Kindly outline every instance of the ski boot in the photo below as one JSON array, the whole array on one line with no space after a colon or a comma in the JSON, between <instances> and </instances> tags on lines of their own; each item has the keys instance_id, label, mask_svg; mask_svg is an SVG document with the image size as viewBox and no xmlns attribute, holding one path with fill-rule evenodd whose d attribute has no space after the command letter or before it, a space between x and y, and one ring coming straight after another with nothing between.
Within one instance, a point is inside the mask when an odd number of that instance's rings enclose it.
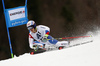
<instances>
[{"instance_id":1,"label":"ski boot","mask_svg":"<svg viewBox=\"0 0 100 66\"><path fill-rule=\"evenodd\" d=\"M57 41L56 47L57 45L59 50L60 50L64 48L65 47L70 45L70 42L68 41L59 41L58 43Z\"/></svg>"}]
</instances>

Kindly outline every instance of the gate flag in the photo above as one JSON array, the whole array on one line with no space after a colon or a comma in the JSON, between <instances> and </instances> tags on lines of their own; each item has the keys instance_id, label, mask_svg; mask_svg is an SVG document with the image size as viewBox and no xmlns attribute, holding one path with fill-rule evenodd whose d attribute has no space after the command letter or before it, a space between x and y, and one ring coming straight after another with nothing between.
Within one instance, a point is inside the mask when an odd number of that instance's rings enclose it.
<instances>
[{"instance_id":1,"label":"gate flag","mask_svg":"<svg viewBox=\"0 0 100 66\"><path fill-rule=\"evenodd\" d=\"M23 6L18 7L9 9L5 9L5 13L6 21L8 27L13 27L21 25L26 24L28 20L27 15L27 7Z\"/></svg>"},{"instance_id":2,"label":"gate flag","mask_svg":"<svg viewBox=\"0 0 100 66\"><path fill-rule=\"evenodd\" d=\"M9 28L12 27L13 27L25 24L28 22L27 13L27 0L26 0L25 5L26 6L21 6L13 8L7 9L5 9L5 7L4 0L2 0L3 7L5 16L6 24L8 36L10 49L11 53L11 57L13 58L13 54L11 42L10 37Z\"/></svg>"}]
</instances>

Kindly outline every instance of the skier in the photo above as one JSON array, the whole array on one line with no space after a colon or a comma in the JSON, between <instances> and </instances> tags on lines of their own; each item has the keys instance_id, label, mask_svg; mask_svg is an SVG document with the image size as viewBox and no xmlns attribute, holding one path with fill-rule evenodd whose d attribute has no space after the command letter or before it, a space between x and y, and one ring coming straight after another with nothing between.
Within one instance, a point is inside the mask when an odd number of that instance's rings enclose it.
<instances>
[{"instance_id":1,"label":"skier","mask_svg":"<svg viewBox=\"0 0 100 66\"><path fill-rule=\"evenodd\" d=\"M29 44L30 48L35 50L39 48L44 48L44 46L45 44L50 45L54 45L58 47L62 47L65 46L67 46L65 45L69 43L67 42L63 44L49 35L50 32L50 28L46 26L42 25L38 25L37 27L35 21L31 20L29 22L28 20L27 27L30 32L29 33Z\"/></svg>"}]
</instances>

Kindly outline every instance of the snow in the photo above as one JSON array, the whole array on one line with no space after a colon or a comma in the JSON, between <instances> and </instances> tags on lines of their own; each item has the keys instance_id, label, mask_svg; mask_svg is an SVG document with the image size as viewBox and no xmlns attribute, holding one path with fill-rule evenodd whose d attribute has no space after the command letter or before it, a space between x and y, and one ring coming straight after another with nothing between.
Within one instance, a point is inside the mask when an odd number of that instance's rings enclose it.
<instances>
[{"instance_id":1,"label":"snow","mask_svg":"<svg viewBox=\"0 0 100 66\"><path fill-rule=\"evenodd\" d=\"M93 42L83 45L73 47L64 49L62 50L58 50L47 52L42 53L33 55L31 55L27 53L25 53L25 54L18 57L14 57L13 59L9 59L0 61L0 66L9 66L7 65L12 66L100 66L100 33L99 35L100 31L96 31L96 32L93 36ZM74 40L74 44L75 42L76 41L78 40Z\"/></svg>"}]
</instances>

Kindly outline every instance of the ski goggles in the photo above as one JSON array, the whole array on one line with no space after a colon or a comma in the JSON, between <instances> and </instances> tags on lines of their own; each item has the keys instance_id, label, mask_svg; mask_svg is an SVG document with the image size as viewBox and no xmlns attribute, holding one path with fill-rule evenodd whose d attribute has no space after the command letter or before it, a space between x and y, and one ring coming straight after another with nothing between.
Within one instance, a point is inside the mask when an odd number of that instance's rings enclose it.
<instances>
[{"instance_id":1,"label":"ski goggles","mask_svg":"<svg viewBox=\"0 0 100 66\"><path fill-rule=\"evenodd\" d=\"M28 26L28 30L35 28L34 29L36 28L36 24L30 26Z\"/></svg>"}]
</instances>

